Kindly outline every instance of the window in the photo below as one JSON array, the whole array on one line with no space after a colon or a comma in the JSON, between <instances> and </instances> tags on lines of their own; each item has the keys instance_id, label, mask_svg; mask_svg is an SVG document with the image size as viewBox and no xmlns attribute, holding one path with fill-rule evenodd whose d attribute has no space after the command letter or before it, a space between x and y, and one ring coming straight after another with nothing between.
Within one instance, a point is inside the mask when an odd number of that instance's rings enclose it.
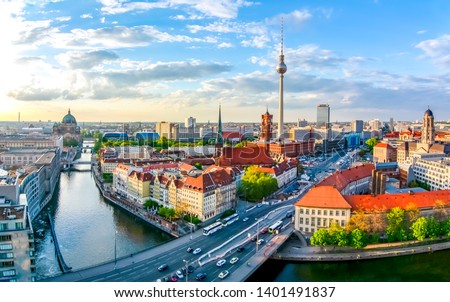
<instances>
[{"instance_id":1,"label":"window","mask_svg":"<svg viewBox=\"0 0 450 302\"><path fill-rule=\"evenodd\" d=\"M0 244L0 250L12 250L13 247L12 244Z\"/></svg>"},{"instance_id":2,"label":"window","mask_svg":"<svg viewBox=\"0 0 450 302\"><path fill-rule=\"evenodd\" d=\"M315 210L313 208L312 212L312 215L315 215Z\"/></svg>"},{"instance_id":3,"label":"window","mask_svg":"<svg viewBox=\"0 0 450 302\"><path fill-rule=\"evenodd\" d=\"M341 220L341 227L344 227L345 225L345 220Z\"/></svg>"},{"instance_id":4,"label":"window","mask_svg":"<svg viewBox=\"0 0 450 302\"><path fill-rule=\"evenodd\" d=\"M0 259L10 259L14 257L14 254L10 252L6 253L0 253Z\"/></svg>"},{"instance_id":5,"label":"window","mask_svg":"<svg viewBox=\"0 0 450 302\"><path fill-rule=\"evenodd\" d=\"M327 214L327 210L324 210L324 214L326 217Z\"/></svg>"},{"instance_id":6,"label":"window","mask_svg":"<svg viewBox=\"0 0 450 302\"><path fill-rule=\"evenodd\" d=\"M304 212L303 208L300 208L300 214L303 214Z\"/></svg>"},{"instance_id":7,"label":"window","mask_svg":"<svg viewBox=\"0 0 450 302\"><path fill-rule=\"evenodd\" d=\"M4 231L8 230L8 224L6 223L0 223L0 231Z\"/></svg>"},{"instance_id":8,"label":"window","mask_svg":"<svg viewBox=\"0 0 450 302\"><path fill-rule=\"evenodd\" d=\"M309 225L309 218L306 218L305 220L305 224L308 225Z\"/></svg>"},{"instance_id":9,"label":"window","mask_svg":"<svg viewBox=\"0 0 450 302\"><path fill-rule=\"evenodd\" d=\"M303 218L301 217L299 221L299 224L303 224Z\"/></svg>"},{"instance_id":10,"label":"window","mask_svg":"<svg viewBox=\"0 0 450 302\"><path fill-rule=\"evenodd\" d=\"M342 210L341 212L341 216L345 216L345 210Z\"/></svg>"},{"instance_id":11,"label":"window","mask_svg":"<svg viewBox=\"0 0 450 302\"><path fill-rule=\"evenodd\" d=\"M3 276L4 277L11 276L15 276L16 274L15 270L13 268L12 270L8 270L1 272Z\"/></svg>"},{"instance_id":12,"label":"window","mask_svg":"<svg viewBox=\"0 0 450 302\"><path fill-rule=\"evenodd\" d=\"M306 209L306 214L309 215L309 209Z\"/></svg>"},{"instance_id":13,"label":"window","mask_svg":"<svg viewBox=\"0 0 450 302\"><path fill-rule=\"evenodd\" d=\"M336 217L337 216L339 216L339 211L337 209L335 212Z\"/></svg>"},{"instance_id":14,"label":"window","mask_svg":"<svg viewBox=\"0 0 450 302\"><path fill-rule=\"evenodd\" d=\"M321 218L317 218L317 226L320 227L321 225Z\"/></svg>"},{"instance_id":15,"label":"window","mask_svg":"<svg viewBox=\"0 0 450 302\"><path fill-rule=\"evenodd\" d=\"M11 241L11 235L2 235L4 236L0 236L0 242L5 241Z\"/></svg>"},{"instance_id":16,"label":"window","mask_svg":"<svg viewBox=\"0 0 450 302\"><path fill-rule=\"evenodd\" d=\"M321 210L318 210L318 215L321 215Z\"/></svg>"},{"instance_id":17,"label":"window","mask_svg":"<svg viewBox=\"0 0 450 302\"><path fill-rule=\"evenodd\" d=\"M22 230L23 228L23 222L16 222L15 225L16 230Z\"/></svg>"},{"instance_id":18,"label":"window","mask_svg":"<svg viewBox=\"0 0 450 302\"><path fill-rule=\"evenodd\" d=\"M333 210L330 210L329 215L332 216L333 216Z\"/></svg>"},{"instance_id":19,"label":"window","mask_svg":"<svg viewBox=\"0 0 450 302\"><path fill-rule=\"evenodd\" d=\"M0 262L0 268L13 267L14 267L14 261L6 261L4 262Z\"/></svg>"}]
</instances>

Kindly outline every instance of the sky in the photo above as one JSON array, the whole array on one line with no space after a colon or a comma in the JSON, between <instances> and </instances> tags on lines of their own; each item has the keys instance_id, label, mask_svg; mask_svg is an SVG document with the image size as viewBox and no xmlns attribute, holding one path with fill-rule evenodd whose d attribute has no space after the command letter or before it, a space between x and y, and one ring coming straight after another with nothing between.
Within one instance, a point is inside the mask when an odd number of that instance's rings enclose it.
<instances>
[{"instance_id":1,"label":"sky","mask_svg":"<svg viewBox=\"0 0 450 302\"><path fill-rule=\"evenodd\" d=\"M191 115L199 122L216 121L220 104L223 122L259 122L266 109L278 120L279 76L276 71L281 47L281 24L283 19L283 49L287 71L284 76L284 122L294 122L301 118L315 123L317 104L330 104L332 121L371 120L420 120L428 106L433 111L436 120L450 120L450 0L413 1L407 0L259 0L162 0L140 1L116 0L18 0L10 1L0 0L0 67L0 121L16 121L20 112L21 120L60 121L69 109L79 122L182 121Z\"/></svg>"}]
</instances>

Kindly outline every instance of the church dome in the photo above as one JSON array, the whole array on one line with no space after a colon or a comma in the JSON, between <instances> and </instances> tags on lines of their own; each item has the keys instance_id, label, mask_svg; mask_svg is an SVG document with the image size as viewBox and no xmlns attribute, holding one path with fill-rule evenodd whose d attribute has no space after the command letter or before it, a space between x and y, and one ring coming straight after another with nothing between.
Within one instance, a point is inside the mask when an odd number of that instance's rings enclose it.
<instances>
[{"instance_id":1,"label":"church dome","mask_svg":"<svg viewBox=\"0 0 450 302\"><path fill-rule=\"evenodd\" d=\"M427 116L434 117L432 111L429 109L427 109L424 114L424 116Z\"/></svg>"},{"instance_id":2,"label":"church dome","mask_svg":"<svg viewBox=\"0 0 450 302\"><path fill-rule=\"evenodd\" d=\"M75 117L71 114L70 110L69 108L68 114L64 116L63 121L62 119L62 123L69 124L77 124Z\"/></svg>"}]
</instances>

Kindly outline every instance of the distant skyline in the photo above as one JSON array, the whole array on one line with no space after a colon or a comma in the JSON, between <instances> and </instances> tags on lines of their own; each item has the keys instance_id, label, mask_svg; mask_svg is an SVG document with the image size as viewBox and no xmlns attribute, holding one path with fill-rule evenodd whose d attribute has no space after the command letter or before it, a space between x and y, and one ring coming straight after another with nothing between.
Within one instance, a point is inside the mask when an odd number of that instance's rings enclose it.
<instances>
[{"instance_id":1,"label":"distant skyline","mask_svg":"<svg viewBox=\"0 0 450 302\"><path fill-rule=\"evenodd\" d=\"M330 104L330 122L360 119L365 121L376 118L386 122L391 116L396 120L420 120L429 105L437 121L450 119L450 2L445 0L416 1L360 0L339 1L323 0L258 1L234 0L160 0L148 1L102 0L65 1L59 0L0 0L0 24L4 30L0 38L0 121L17 121L19 111L23 121L60 121L70 108L78 122L150 122L165 121L182 122L187 116L195 117L199 123L216 122L218 109L221 103L223 122L259 122L267 106L274 119L278 119L278 75L276 71L280 49L280 22L284 19L284 52L287 69L284 80L284 122L294 122L300 118L315 123L317 104Z\"/></svg>"}]
</instances>

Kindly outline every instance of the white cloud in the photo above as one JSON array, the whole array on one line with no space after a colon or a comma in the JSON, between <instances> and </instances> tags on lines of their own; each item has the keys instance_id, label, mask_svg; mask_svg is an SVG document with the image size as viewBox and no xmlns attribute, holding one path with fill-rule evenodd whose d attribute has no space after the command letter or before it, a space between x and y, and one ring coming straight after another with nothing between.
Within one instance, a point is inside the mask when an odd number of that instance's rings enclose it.
<instances>
[{"instance_id":1,"label":"white cloud","mask_svg":"<svg viewBox=\"0 0 450 302\"><path fill-rule=\"evenodd\" d=\"M80 18L85 19L93 19L93 18L92 14L82 14L80 17Z\"/></svg>"},{"instance_id":2,"label":"white cloud","mask_svg":"<svg viewBox=\"0 0 450 302\"><path fill-rule=\"evenodd\" d=\"M450 67L450 34L445 34L435 39L425 40L419 43L414 47L421 49L424 53L425 57L431 58L434 63L442 67Z\"/></svg>"},{"instance_id":3,"label":"white cloud","mask_svg":"<svg viewBox=\"0 0 450 302\"><path fill-rule=\"evenodd\" d=\"M99 0L102 5L101 11L106 14L120 14L133 11L146 11L159 8L179 9L194 10L206 16L227 19L236 18L238 14L238 10L242 7L247 7L253 5L253 2L242 0L222 0L218 1L214 0L164 0L152 2L129 2L121 0Z\"/></svg>"},{"instance_id":4,"label":"white cloud","mask_svg":"<svg viewBox=\"0 0 450 302\"><path fill-rule=\"evenodd\" d=\"M427 30L420 30L415 33L419 34L423 34L427 32Z\"/></svg>"},{"instance_id":5,"label":"white cloud","mask_svg":"<svg viewBox=\"0 0 450 302\"><path fill-rule=\"evenodd\" d=\"M233 46L233 44L232 43L225 42L218 44L218 46L216 47L221 48L232 48Z\"/></svg>"}]
</instances>

